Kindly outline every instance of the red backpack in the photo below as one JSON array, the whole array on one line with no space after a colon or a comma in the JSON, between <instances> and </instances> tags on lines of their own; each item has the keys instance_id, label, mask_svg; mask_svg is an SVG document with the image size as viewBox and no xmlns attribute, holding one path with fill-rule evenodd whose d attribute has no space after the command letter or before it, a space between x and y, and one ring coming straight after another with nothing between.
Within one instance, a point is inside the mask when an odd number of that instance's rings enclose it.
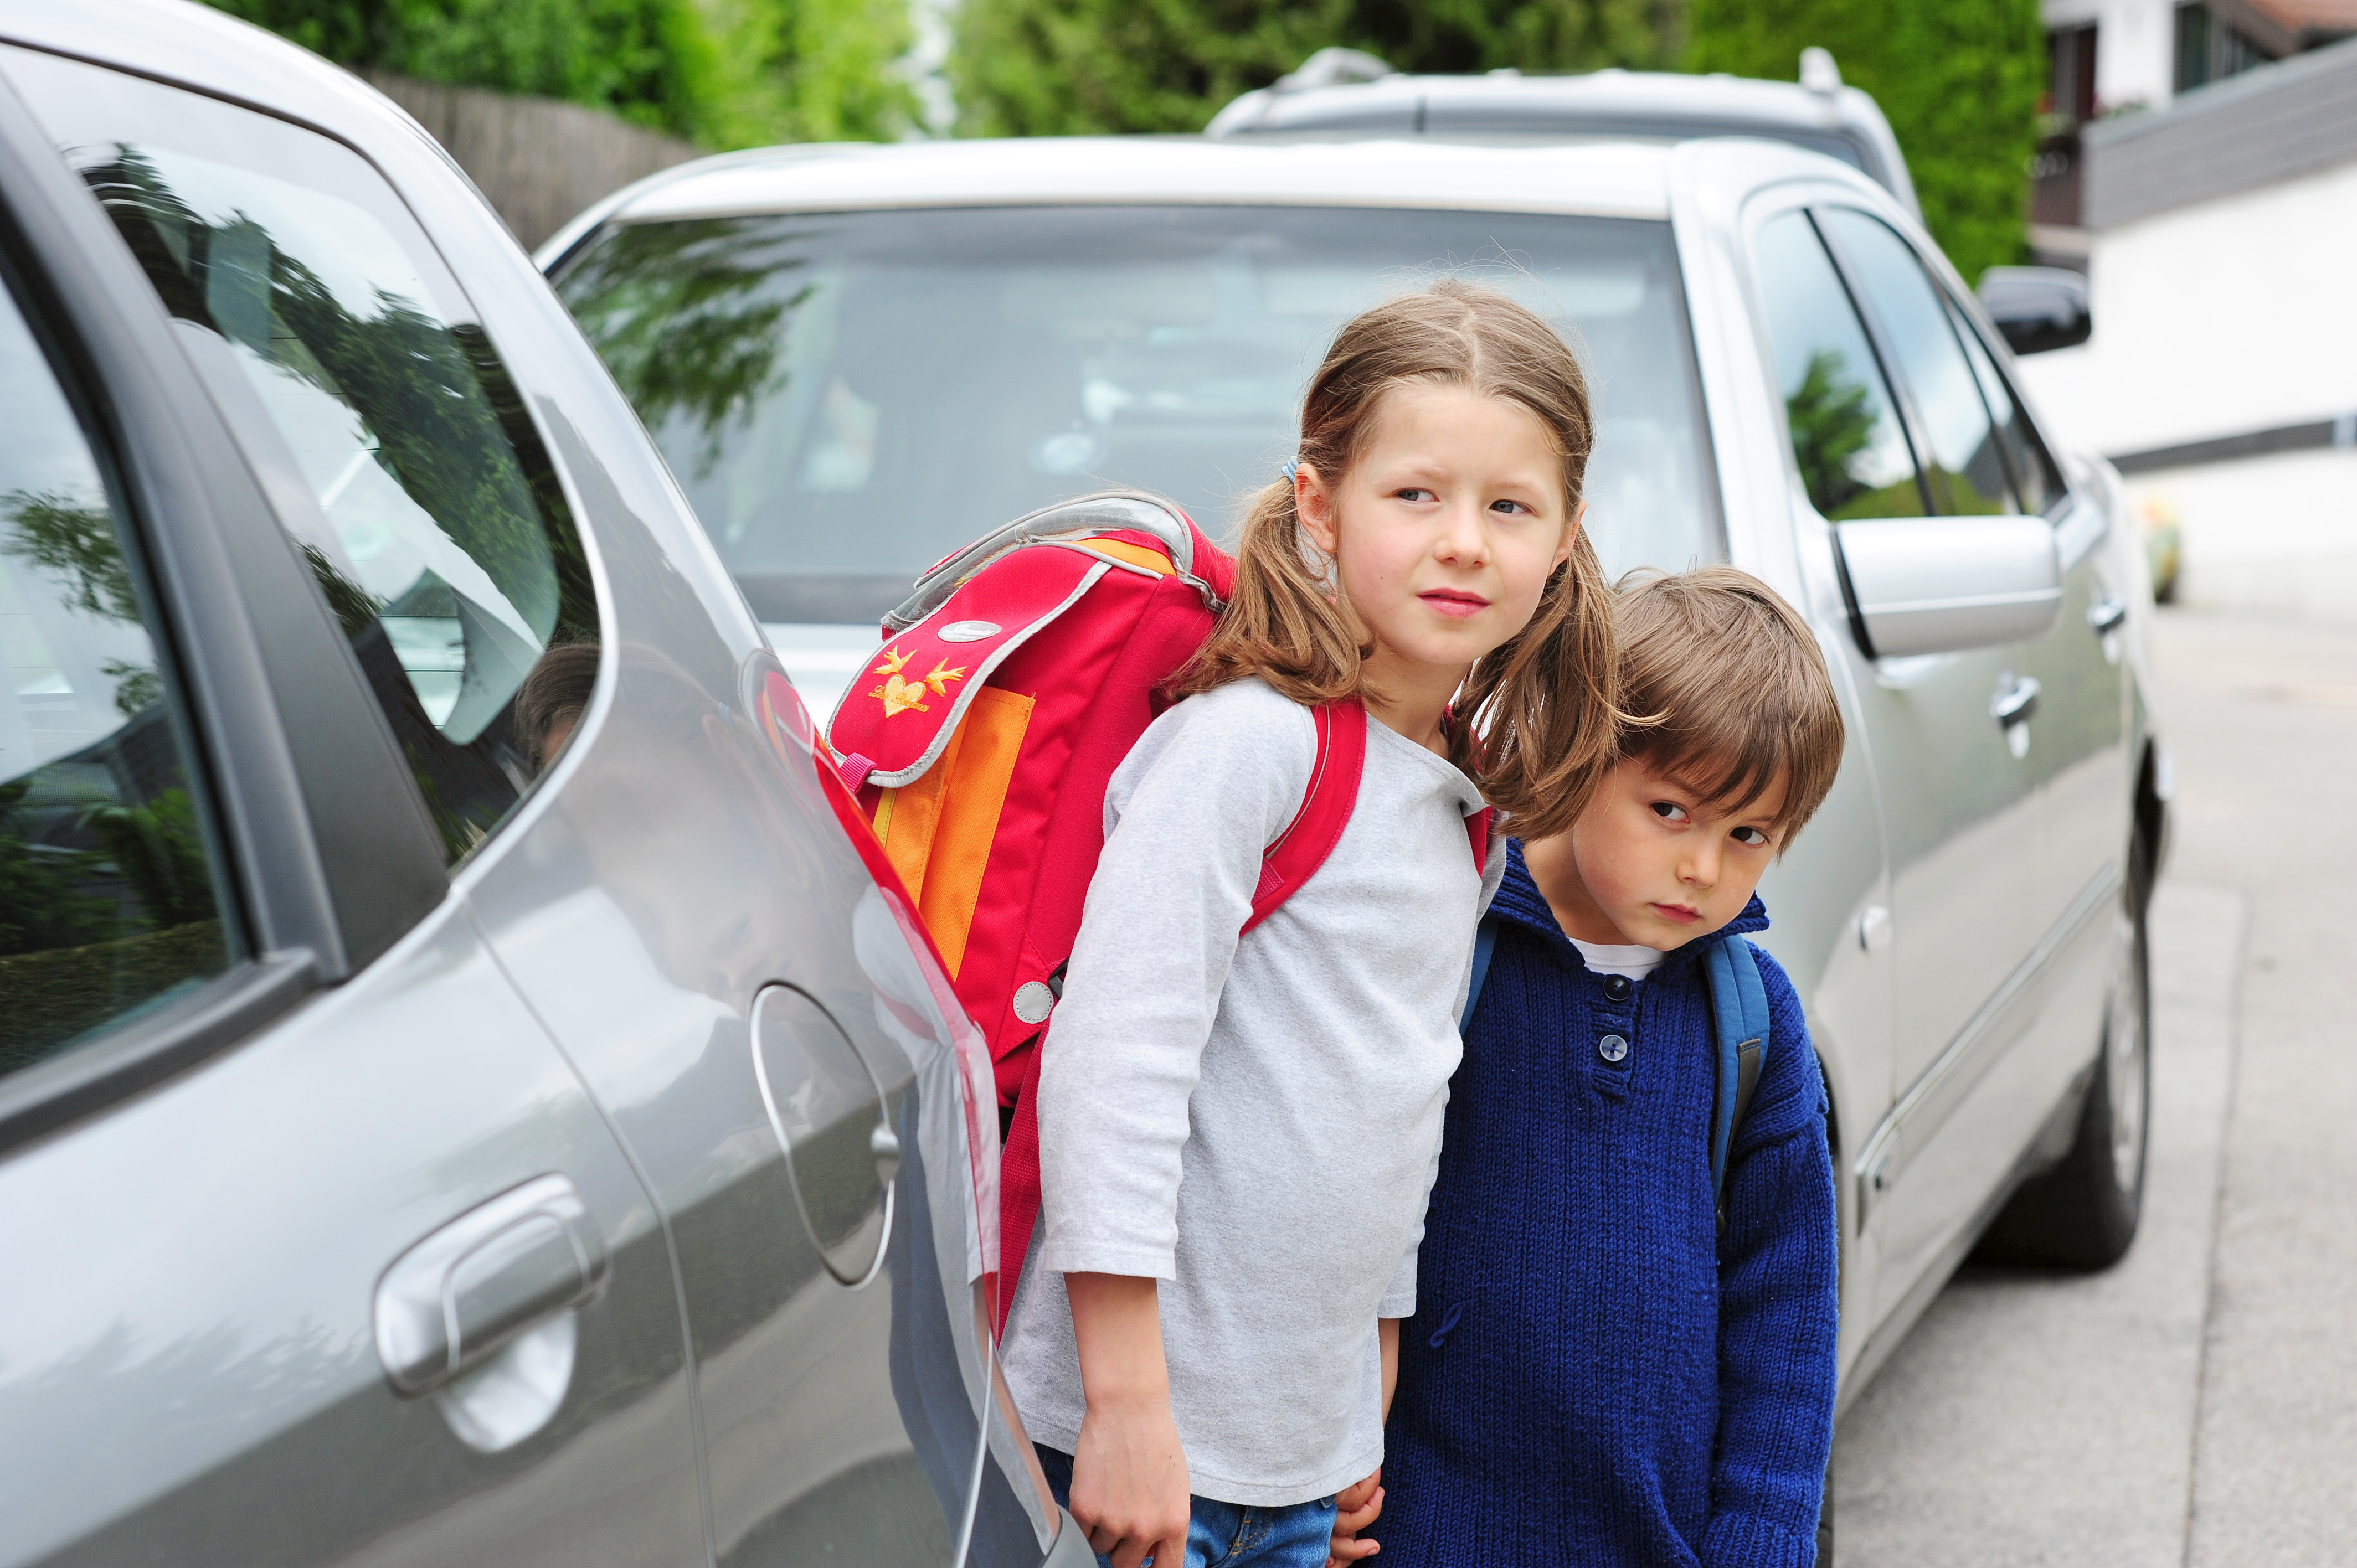
<instances>
[{"instance_id":1,"label":"red backpack","mask_svg":"<svg viewBox=\"0 0 2357 1568\"><path fill-rule=\"evenodd\" d=\"M1169 705L1161 689L1200 650L1233 584L1234 564L1175 506L1144 494L1106 494L1042 510L1011 522L934 566L882 624L888 642L840 700L827 733L842 770L937 948L960 999L989 1044L1002 1115L1011 1112L1001 1166L996 1326L1003 1330L1041 1203L1036 1099L1042 1035L1057 1001L1103 842L1104 794L1112 775L1148 725ZM1301 811L1267 850L1245 932L1259 924L1315 873L1339 840L1355 803L1366 750L1366 710L1353 698L1314 710L1318 756ZM1477 865L1487 853L1489 811L1468 820Z\"/></svg>"}]
</instances>

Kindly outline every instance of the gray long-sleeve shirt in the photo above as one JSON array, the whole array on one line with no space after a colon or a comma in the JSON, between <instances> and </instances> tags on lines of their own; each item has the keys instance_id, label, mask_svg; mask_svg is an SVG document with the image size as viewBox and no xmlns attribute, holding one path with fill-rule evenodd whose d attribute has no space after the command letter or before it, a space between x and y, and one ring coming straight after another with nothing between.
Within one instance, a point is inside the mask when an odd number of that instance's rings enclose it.
<instances>
[{"instance_id":1,"label":"gray long-sleeve shirt","mask_svg":"<svg viewBox=\"0 0 2357 1568\"><path fill-rule=\"evenodd\" d=\"M1248 1506L1284 1506L1331 1494L1377 1468L1383 1449L1377 1320L1414 1311L1415 1257L1437 1158L1476 919L1505 856L1477 875L1463 819L1482 806L1475 784L1444 759L1372 720L1361 789L1350 823L1325 865L1268 919L1240 941L1265 847L1300 810L1316 751L1310 714L1254 680L1184 701L1154 724L1114 775L1106 797L1107 838L1042 1060L1039 1094L1043 1212L1003 1349L1007 1376L1033 1437L1071 1451L1085 1409L1062 1274L1082 1271L1157 1278L1175 1416L1196 1494Z\"/></svg>"}]
</instances>

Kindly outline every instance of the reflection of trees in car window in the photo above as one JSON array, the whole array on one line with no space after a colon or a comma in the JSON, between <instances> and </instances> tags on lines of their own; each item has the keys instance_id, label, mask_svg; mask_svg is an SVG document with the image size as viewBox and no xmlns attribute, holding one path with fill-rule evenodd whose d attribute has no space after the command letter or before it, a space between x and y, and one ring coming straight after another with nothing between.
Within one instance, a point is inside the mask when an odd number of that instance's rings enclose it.
<instances>
[{"instance_id":1,"label":"reflection of trees in car window","mask_svg":"<svg viewBox=\"0 0 2357 1568\"><path fill-rule=\"evenodd\" d=\"M407 219L370 199L374 175L340 148L270 122L270 134L293 139L268 174L208 157L207 122L243 112L205 103L156 143L117 139L72 155L174 317L220 334L274 428L254 428L248 401L225 400L243 441L280 442L317 498L318 512L285 518L328 607L346 632L453 861L478 845L527 789L534 770L510 714L513 693L547 647L597 638L593 584L558 482L512 384L479 327L455 317L421 241L405 248L393 231ZM252 127L221 144L251 156Z\"/></svg>"},{"instance_id":2,"label":"reflection of trees in car window","mask_svg":"<svg viewBox=\"0 0 2357 1568\"><path fill-rule=\"evenodd\" d=\"M1875 441L1876 423L1866 385L1846 375L1843 355L1830 349L1813 354L1801 383L1786 399L1793 451L1806 490L1820 514L1833 521L1905 515L1918 509L1918 497L1911 477L1878 486L1858 477L1858 471L1872 472L1869 450Z\"/></svg>"},{"instance_id":3,"label":"reflection of trees in car window","mask_svg":"<svg viewBox=\"0 0 2357 1568\"><path fill-rule=\"evenodd\" d=\"M1920 455L1936 510L1950 515L1996 515L2014 510L2007 465L1981 387L1964 354L1952 320L1921 260L1904 240L1882 221L1856 209L1832 207L1824 216L1881 331L1893 380L1906 389L1927 451Z\"/></svg>"},{"instance_id":4,"label":"reflection of trees in car window","mask_svg":"<svg viewBox=\"0 0 2357 1568\"><path fill-rule=\"evenodd\" d=\"M609 226L556 275L556 286L640 411L757 614L769 622L862 623L900 601L911 578L945 553L1011 517L1092 489L1130 486L1170 495L1217 534L1242 493L1269 478L1294 443L1301 391L1335 328L1358 311L1450 267L1516 294L1577 340L1594 372L1600 422L1587 487L1598 545L1615 568L1718 557L1717 521L1674 244L1666 223L1548 214L1146 206L913 209L651 222Z\"/></svg>"},{"instance_id":5,"label":"reflection of trees in car window","mask_svg":"<svg viewBox=\"0 0 2357 1568\"><path fill-rule=\"evenodd\" d=\"M35 1064L91 1033L220 973L230 961L207 851L129 556L81 433L8 295L0 295L0 403L10 414L0 429L0 1075Z\"/></svg>"},{"instance_id":6,"label":"reflection of trees in car window","mask_svg":"<svg viewBox=\"0 0 2357 1568\"><path fill-rule=\"evenodd\" d=\"M721 431L726 420L748 418L755 395L768 390L781 350L781 322L811 296L811 285L780 290L776 281L804 264L777 246L744 244L746 231L762 220L718 219L624 227L589 252L564 279L568 305L651 431L681 415L701 429L698 477L707 476L721 455Z\"/></svg>"},{"instance_id":7,"label":"reflection of trees in car window","mask_svg":"<svg viewBox=\"0 0 2357 1568\"><path fill-rule=\"evenodd\" d=\"M1807 214L1795 211L1771 219L1759 232L1757 257L1764 309L1778 381L1784 398L1795 465L1813 507L1827 520L1921 516L1926 510L1910 444L1864 327Z\"/></svg>"}]
</instances>

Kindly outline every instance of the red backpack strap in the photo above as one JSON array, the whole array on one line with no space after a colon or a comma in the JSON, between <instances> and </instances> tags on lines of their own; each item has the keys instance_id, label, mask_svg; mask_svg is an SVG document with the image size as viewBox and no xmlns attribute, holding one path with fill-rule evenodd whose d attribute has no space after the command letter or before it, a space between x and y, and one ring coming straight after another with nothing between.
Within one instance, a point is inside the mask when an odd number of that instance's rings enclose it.
<instances>
[{"instance_id":1,"label":"red backpack strap","mask_svg":"<svg viewBox=\"0 0 2357 1568\"><path fill-rule=\"evenodd\" d=\"M1000 1256L995 1304L995 1330L1002 1338L1043 1202L1037 1100L1043 1051L1036 1047L1028 1052L1022 1081L1002 1150L1000 1171Z\"/></svg>"},{"instance_id":2,"label":"red backpack strap","mask_svg":"<svg viewBox=\"0 0 2357 1568\"><path fill-rule=\"evenodd\" d=\"M1486 864L1491 837L1495 809L1486 805L1478 811L1467 816L1465 822L1477 875L1486 876Z\"/></svg>"},{"instance_id":3,"label":"red backpack strap","mask_svg":"<svg viewBox=\"0 0 2357 1568\"><path fill-rule=\"evenodd\" d=\"M1312 775L1299 812L1266 850L1250 915L1238 934L1250 933L1313 875L1339 842L1354 808L1364 767L1368 718L1362 701L1355 696L1312 709L1317 745Z\"/></svg>"}]
</instances>

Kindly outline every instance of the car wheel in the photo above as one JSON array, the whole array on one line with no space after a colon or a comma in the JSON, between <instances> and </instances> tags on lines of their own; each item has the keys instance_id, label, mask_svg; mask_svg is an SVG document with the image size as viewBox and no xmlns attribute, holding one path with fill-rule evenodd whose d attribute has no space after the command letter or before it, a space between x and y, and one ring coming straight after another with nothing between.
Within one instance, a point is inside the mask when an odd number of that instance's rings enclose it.
<instances>
[{"instance_id":1,"label":"car wheel","mask_svg":"<svg viewBox=\"0 0 2357 1568\"><path fill-rule=\"evenodd\" d=\"M2056 1166L2026 1183L1995 1221L1981 1251L1993 1261L2029 1261L2094 1269L2108 1266L2126 1253L2137 1229L2145 1178L2150 1105L2150 1008L2141 843L2115 921L2114 957L2104 1024L2103 1046L2070 1151Z\"/></svg>"}]
</instances>

